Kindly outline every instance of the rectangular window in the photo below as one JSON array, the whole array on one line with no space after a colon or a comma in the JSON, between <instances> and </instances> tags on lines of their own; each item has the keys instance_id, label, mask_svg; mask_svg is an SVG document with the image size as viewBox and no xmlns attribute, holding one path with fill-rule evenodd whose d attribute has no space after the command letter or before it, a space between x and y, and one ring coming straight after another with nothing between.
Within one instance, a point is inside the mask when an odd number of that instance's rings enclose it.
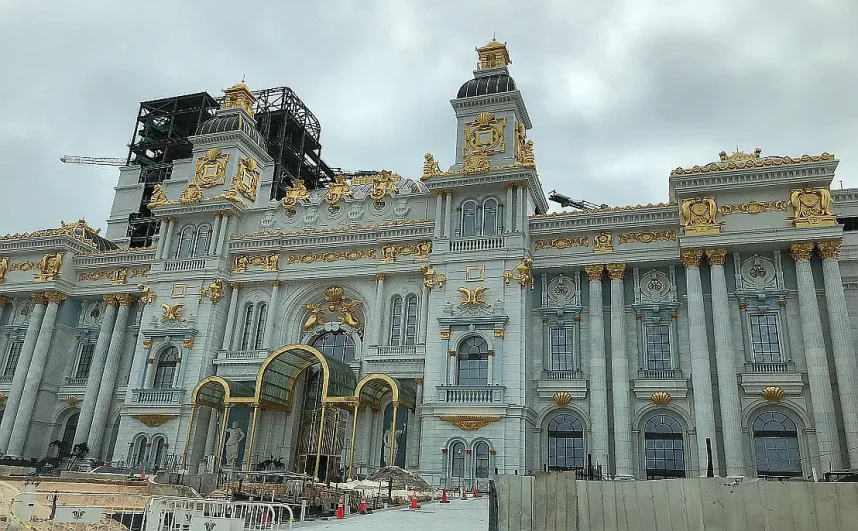
<instances>
[{"instance_id":1,"label":"rectangular window","mask_svg":"<svg viewBox=\"0 0 858 531\"><path fill-rule=\"evenodd\" d=\"M571 371L575 370L573 356L573 328L555 328L551 330L551 370L556 371Z\"/></svg>"},{"instance_id":2,"label":"rectangular window","mask_svg":"<svg viewBox=\"0 0 858 531\"><path fill-rule=\"evenodd\" d=\"M403 299L397 296L393 301L391 320L391 334L390 345L399 345L402 333L401 324L403 308Z\"/></svg>"},{"instance_id":3,"label":"rectangular window","mask_svg":"<svg viewBox=\"0 0 858 531\"><path fill-rule=\"evenodd\" d=\"M412 295L413 296L408 297L406 304L405 331L405 345L413 345L416 343L417 323L417 297Z\"/></svg>"},{"instance_id":4,"label":"rectangular window","mask_svg":"<svg viewBox=\"0 0 858 531\"><path fill-rule=\"evenodd\" d=\"M659 371L672 369L670 346L670 334L669 325L649 325L645 327L646 343L646 365L647 370Z\"/></svg>"},{"instance_id":5,"label":"rectangular window","mask_svg":"<svg viewBox=\"0 0 858 531\"><path fill-rule=\"evenodd\" d=\"M2 375L10 377L14 376L23 345L23 341L14 341L12 343L4 365L3 371Z\"/></svg>"},{"instance_id":6,"label":"rectangular window","mask_svg":"<svg viewBox=\"0 0 858 531\"><path fill-rule=\"evenodd\" d=\"M780 349L777 322L777 315L773 314L763 314L759 315L750 315L751 341L755 363L780 363L782 360Z\"/></svg>"},{"instance_id":7,"label":"rectangular window","mask_svg":"<svg viewBox=\"0 0 858 531\"><path fill-rule=\"evenodd\" d=\"M84 379L88 378L95 348L95 343L87 343L82 346L78 363L75 375L75 379Z\"/></svg>"}]
</instances>

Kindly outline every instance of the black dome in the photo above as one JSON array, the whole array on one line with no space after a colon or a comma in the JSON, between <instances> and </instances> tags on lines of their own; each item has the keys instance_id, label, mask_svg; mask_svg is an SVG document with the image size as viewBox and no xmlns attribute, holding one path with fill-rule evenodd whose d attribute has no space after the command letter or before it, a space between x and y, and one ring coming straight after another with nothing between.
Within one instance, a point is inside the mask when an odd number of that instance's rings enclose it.
<instances>
[{"instance_id":1,"label":"black dome","mask_svg":"<svg viewBox=\"0 0 858 531\"><path fill-rule=\"evenodd\" d=\"M516 86L512 77L507 74L501 73L472 79L463 84L458 91L457 98L460 98L507 92L516 90Z\"/></svg>"},{"instance_id":2,"label":"black dome","mask_svg":"<svg viewBox=\"0 0 858 531\"><path fill-rule=\"evenodd\" d=\"M258 145L263 146L264 143L261 135L251 121L242 118L240 112L234 112L224 113L221 110L216 116L202 123L197 130L198 135L236 131L240 130L245 132Z\"/></svg>"}]
</instances>

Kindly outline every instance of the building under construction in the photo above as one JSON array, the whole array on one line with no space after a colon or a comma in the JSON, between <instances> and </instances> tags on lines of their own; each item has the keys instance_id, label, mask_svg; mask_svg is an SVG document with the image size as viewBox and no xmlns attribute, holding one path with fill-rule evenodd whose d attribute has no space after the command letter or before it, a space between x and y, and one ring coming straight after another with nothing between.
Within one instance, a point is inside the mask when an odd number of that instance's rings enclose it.
<instances>
[{"instance_id":1,"label":"building under construction","mask_svg":"<svg viewBox=\"0 0 858 531\"><path fill-rule=\"evenodd\" d=\"M188 138L196 134L200 125L212 117L223 102L223 98L215 98L206 92L195 93L141 102L128 154L127 164L141 166L139 182L145 184L138 211L129 216L128 235L131 247L151 246L153 238L158 233L159 223L151 214L147 206L150 201L154 186L170 178L174 160L191 158L193 146ZM274 179L271 194L273 199L281 199L292 178L301 178L310 190L333 180L334 171L321 159L320 128L319 120L290 88L284 86L254 91L255 101L254 106L257 128L263 139L265 148L274 160Z\"/></svg>"}]
</instances>

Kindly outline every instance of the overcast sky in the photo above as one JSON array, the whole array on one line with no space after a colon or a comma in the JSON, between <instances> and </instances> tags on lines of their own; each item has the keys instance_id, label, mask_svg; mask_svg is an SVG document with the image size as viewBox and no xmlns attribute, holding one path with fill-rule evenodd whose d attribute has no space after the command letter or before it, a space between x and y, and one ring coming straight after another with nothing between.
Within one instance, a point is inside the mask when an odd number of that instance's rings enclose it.
<instances>
[{"instance_id":1,"label":"overcast sky","mask_svg":"<svg viewBox=\"0 0 858 531\"><path fill-rule=\"evenodd\" d=\"M318 117L322 126L322 156L332 166L353 169L390 169L410 178L420 176L424 152L433 152L443 168L453 163L455 120L449 101L463 82L470 78L477 59L474 49L492 38L507 42L513 62L510 69L530 111L536 162L544 187L597 203L620 205L666 201L670 169L715 161L719 151L763 149L763 155L836 154L841 161L837 178L846 188L858 184L858 0L691 0L417 1L147 1L0 0L0 234L47 228L83 216L94 226L105 226L119 172L114 168L61 164L61 154L125 158L140 101L203 90L215 95L244 76L252 89L289 85Z\"/></svg>"}]
</instances>

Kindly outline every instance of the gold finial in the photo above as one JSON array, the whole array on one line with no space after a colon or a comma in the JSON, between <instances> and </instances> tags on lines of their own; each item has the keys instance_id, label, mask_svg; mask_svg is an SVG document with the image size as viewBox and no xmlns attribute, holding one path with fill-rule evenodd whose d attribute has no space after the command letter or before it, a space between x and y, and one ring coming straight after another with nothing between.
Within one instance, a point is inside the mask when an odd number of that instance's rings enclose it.
<instances>
[{"instance_id":1,"label":"gold finial","mask_svg":"<svg viewBox=\"0 0 858 531\"><path fill-rule=\"evenodd\" d=\"M503 44L497 41L493 32L493 39L483 47L476 48L480 61L480 69L484 69L507 66L512 63L505 41Z\"/></svg>"},{"instance_id":2,"label":"gold finial","mask_svg":"<svg viewBox=\"0 0 858 531\"><path fill-rule=\"evenodd\" d=\"M241 81L229 88L223 90L225 97L223 108L241 108L248 112L251 116L254 116L253 104L256 98L255 97L245 83L244 76Z\"/></svg>"}]
</instances>

